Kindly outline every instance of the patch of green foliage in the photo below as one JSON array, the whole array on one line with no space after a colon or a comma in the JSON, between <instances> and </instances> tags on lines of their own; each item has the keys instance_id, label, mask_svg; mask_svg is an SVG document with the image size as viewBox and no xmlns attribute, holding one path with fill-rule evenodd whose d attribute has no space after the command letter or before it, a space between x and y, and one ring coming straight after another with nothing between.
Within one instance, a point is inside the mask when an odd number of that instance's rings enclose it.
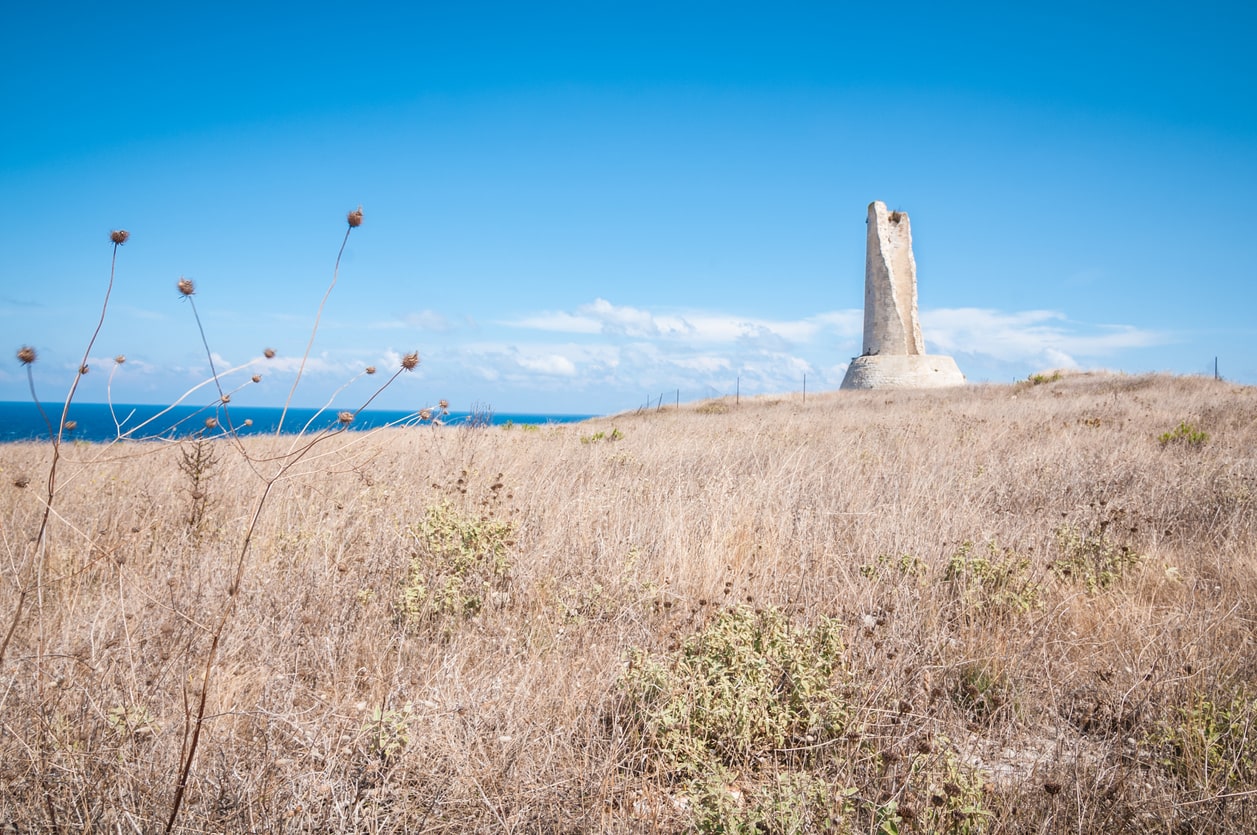
<instances>
[{"instance_id":1,"label":"patch of green foliage","mask_svg":"<svg viewBox=\"0 0 1257 835\"><path fill-rule=\"evenodd\" d=\"M1098 529L1090 532L1081 531L1071 525L1062 525L1056 529L1056 547L1061 556L1051 564L1051 570L1060 579L1084 585L1089 595L1112 587L1131 569L1139 565L1144 558L1129 545L1118 543L1109 536L1106 525L1102 524Z\"/></svg>"},{"instance_id":2,"label":"patch of green foliage","mask_svg":"<svg viewBox=\"0 0 1257 835\"><path fill-rule=\"evenodd\" d=\"M858 570L862 577L872 580L889 578L896 579L908 577L920 577L928 573L928 565L920 558L914 555L905 553L897 557L892 557L886 554L879 555L873 563L860 564Z\"/></svg>"},{"instance_id":3,"label":"patch of green foliage","mask_svg":"<svg viewBox=\"0 0 1257 835\"><path fill-rule=\"evenodd\" d=\"M613 427L610 433L599 431L590 435L580 437L581 443L586 444L593 443L604 440L609 441L617 441L624 437L623 433L617 428Z\"/></svg>"},{"instance_id":4,"label":"patch of green foliage","mask_svg":"<svg viewBox=\"0 0 1257 835\"><path fill-rule=\"evenodd\" d=\"M827 617L808 629L794 624L781 609L753 610L743 607L719 611L703 631L686 639L674 657L659 659L634 651L623 688L640 722L640 731L666 769L682 779L702 776L718 765L735 767L774 758L780 750L808 745L840 735L846 728L850 709L841 694L846 674L840 624Z\"/></svg>"},{"instance_id":5,"label":"patch of green foliage","mask_svg":"<svg viewBox=\"0 0 1257 835\"><path fill-rule=\"evenodd\" d=\"M387 763L410 744L411 734L412 707L408 704L402 709L398 710L375 708L363 724L360 732L366 751L370 757Z\"/></svg>"},{"instance_id":6,"label":"patch of green foliage","mask_svg":"<svg viewBox=\"0 0 1257 835\"><path fill-rule=\"evenodd\" d=\"M743 607L718 611L703 629L683 640L677 650L657 655L634 650L619 686L631 736L662 779L680 787L692 816L692 832L788 835L821 832L845 835L918 831L975 835L986 824L982 775L962 762L947 739L938 736L887 770L875 765L883 762L857 722L856 687L837 620L826 618L804 626L776 607L758 611Z\"/></svg>"},{"instance_id":7,"label":"patch of green foliage","mask_svg":"<svg viewBox=\"0 0 1257 835\"><path fill-rule=\"evenodd\" d=\"M1054 371L1052 374L1048 375L1040 373L1031 374L1026 380L1033 386L1056 382L1062 379L1063 375L1058 371Z\"/></svg>"},{"instance_id":8,"label":"patch of green foliage","mask_svg":"<svg viewBox=\"0 0 1257 835\"><path fill-rule=\"evenodd\" d=\"M1011 549L998 547L995 542L988 542L984 553L974 553L973 542L966 541L950 556L943 579L953 590L966 614L1002 616L1023 614L1039 608L1043 605L1042 587L1032 577L1030 560Z\"/></svg>"},{"instance_id":9,"label":"patch of green foliage","mask_svg":"<svg viewBox=\"0 0 1257 835\"><path fill-rule=\"evenodd\" d=\"M408 627L417 628L438 621L471 617L480 612L490 600L503 598L510 579L509 549L513 544L514 529L511 523L463 514L447 500L429 508L423 521L406 529L414 544L406 577L395 604L400 617Z\"/></svg>"},{"instance_id":10,"label":"patch of green foliage","mask_svg":"<svg viewBox=\"0 0 1257 835\"><path fill-rule=\"evenodd\" d=\"M1186 421L1182 421L1175 429L1164 433L1157 438L1162 447L1172 444L1192 448L1202 448L1209 440L1209 435Z\"/></svg>"},{"instance_id":11,"label":"patch of green foliage","mask_svg":"<svg viewBox=\"0 0 1257 835\"><path fill-rule=\"evenodd\" d=\"M1257 698L1238 690L1218 701L1200 692L1193 693L1188 702L1175 708L1172 718L1163 723L1153 742L1160 743L1163 753L1160 764L1185 783L1203 792L1220 792L1242 786L1251 787L1257 778L1257 747L1253 744L1257 730Z\"/></svg>"}]
</instances>

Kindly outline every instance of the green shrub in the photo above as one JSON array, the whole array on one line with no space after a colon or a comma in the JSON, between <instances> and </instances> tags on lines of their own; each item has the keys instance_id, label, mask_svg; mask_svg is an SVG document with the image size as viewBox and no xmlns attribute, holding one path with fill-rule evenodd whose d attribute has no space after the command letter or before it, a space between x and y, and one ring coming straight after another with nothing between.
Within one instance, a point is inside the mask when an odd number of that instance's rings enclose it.
<instances>
[{"instance_id":1,"label":"green shrub","mask_svg":"<svg viewBox=\"0 0 1257 835\"><path fill-rule=\"evenodd\" d=\"M405 582L397 597L396 609L404 623L413 628L439 620L470 617L480 612L489 601L505 602L511 567L508 557L514 531L510 523L462 514L446 500L429 508L423 522L406 529L415 544Z\"/></svg>"},{"instance_id":2,"label":"green shrub","mask_svg":"<svg viewBox=\"0 0 1257 835\"><path fill-rule=\"evenodd\" d=\"M599 431L590 435L580 437L581 443L586 444L593 443L604 440L611 441L617 441L624 437L623 433L617 428L613 427L610 433Z\"/></svg>"},{"instance_id":3,"label":"green shrub","mask_svg":"<svg viewBox=\"0 0 1257 835\"><path fill-rule=\"evenodd\" d=\"M959 600L965 612L983 615L1013 615L1025 613L1042 607L1042 588L1031 576L1029 559L1010 549L998 547L994 542L987 542L986 554L974 554L973 542L965 541L949 558L944 578Z\"/></svg>"},{"instance_id":4,"label":"green shrub","mask_svg":"<svg viewBox=\"0 0 1257 835\"><path fill-rule=\"evenodd\" d=\"M1122 578L1128 570L1139 565L1144 558L1129 545L1116 543L1107 533L1107 525L1103 524L1095 531L1084 532L1071 525L1062 525L1056 529L1056 546L1061 556L1051 564L1051 570L1060 579L1083 584L1089 595L1110 588Z\"/></svg>"},{"instance_id":5,"label":"green shrub","mask_svg":"<svg viewBox=\"0 0 1257 835\"><path fill-rule=\"evenodd\" d=\"M666 770L681 778L699 777L717 765L738 766L775 758L780 750L805 746L840 735L849 720L849 708L841 693L847 681L839 623L826 617L809 629L797 625L775 607L757 612L741 607L720 611L701 632L686 639L675 656L660 659L633 651L623 686L644 739Z\"/></svg>"},{"instance_id":6,"label":"green shrub","mask_svg":"<svg viewBox=\"0 0 1257 835\"><path fill-rule=\"evenodd\" d=\"M909 577L921 577L928 573L929 567L922 559L914 555L905 553L897 557L892 557L886 554L879 555L873 563L860 564L858 570L862 577L872 580L886 579L895 581Z\"/></svg>"},{"instance_id":7,"label":"green shrub","mask_svg":"<svg viewBox=\"0 0 1257 835\"><path fill-rule=\"evenodd\" d=\"M1209 439L1208 434L1200 430L1192 424L1183 421L1174 429L1159 436L1158 440L1163 447L1172 444L1195 448L1202 447Z\"/></svg>"},{"instance_id":8,"label":"green shrub","mask_svg":"<svg viewBox=\"0 0 1257 835\"><path fill-rule=\"evenodd\" d=\"M1029 376L1027 381L1033 386L1056 382L1062 379L1063 375L1059 371L1055 371L1049 375L1040 373L1036 373Z\"/></svg>"},{"instance_id":9,"label":"green shrub","mask_svg":"<svg viewBox=\"0 0 1257 835\"><path fill-rule=\"evenodd\" d=\"M783 611L773 608L757 611L742 607L720 611L702 631L685 639L676 652L660 657L633 650L621 686L633 731L666 779L685 782L698 832L793 833L836 830L848 811L851 792L837 789L803 768L826 750L825 742L840 739L850 723L850 706L845 698L850 684L838 622L827 617L809 628L794 623ZM738 771L753 772L772 767L775 779L745 782L743 790L729 790Z\"/></svg>"},{"instance_id":10,"label":"green shrub","mask_svg":"<svg viewBox=\"0 0 1257 835\"><path fill-rule=\"evenodd\" d=\"M1172 718L1163 724L1154 742L1159 742L1164 752L1160 764L1188 785L1202 792L1218 792L1242 786L1251 788L1257 777L1257 748L1254 744L1254 735L1257 731L1257 699L1241 691L1236 691L1228 698L1218 702L1204 693L1194 692L1188 702L1177 707Z\"/></svg>"}]
</instances>

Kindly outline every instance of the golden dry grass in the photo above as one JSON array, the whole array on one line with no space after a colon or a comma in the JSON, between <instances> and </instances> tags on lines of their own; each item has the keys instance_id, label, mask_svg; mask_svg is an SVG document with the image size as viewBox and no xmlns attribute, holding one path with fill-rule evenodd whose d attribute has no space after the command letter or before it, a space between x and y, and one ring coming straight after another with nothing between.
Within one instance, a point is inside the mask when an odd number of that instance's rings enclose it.
<instances>
[{"instance_id":1,"label":"golden dry grass","mask_svg":"<svg viewBox=\"0 0 1257 835\"><path fill-rule=\"evenodd\" d=\"M981 782L980 809L953 824L956 832L1254 832L1257 778L1247 724L1256 713L1257 390L1199 378L1080 375L1045 383L932 392L845 392L692 406L535 430L420 428L334 436L279 481L263 510L210 681L209 713L176 832L676 832L701 825L692 787L662 767L623 684L631 651L664 661L720 611L737 605L782 612L801 625L831 616L843 623L853 730L806 764L850 799L849 813L826 823L764 823L763 831L921 831L941 788L914 785L903 764L917 751L948 751L950 769ZM0 669L0 819L25 831L160 832L168 816L207 650L263 481L233 446L219 441L194 493L183 445L66 446L46 555L32 553L50 447L33 443L0 446L0 629L8 629L23 584L33 596ZM422 534L425 519L511 524L506 569L459 569ZM429 606L408 622L398 603L422 556L428 583L463 578L455 607ZM788 763L775 757L730 766L727 822ZM288 451L292 439L245 439L252 458ZM1158 439L1186 421L1208 435L1206 443Z\"/></svg>"}]
</instances>

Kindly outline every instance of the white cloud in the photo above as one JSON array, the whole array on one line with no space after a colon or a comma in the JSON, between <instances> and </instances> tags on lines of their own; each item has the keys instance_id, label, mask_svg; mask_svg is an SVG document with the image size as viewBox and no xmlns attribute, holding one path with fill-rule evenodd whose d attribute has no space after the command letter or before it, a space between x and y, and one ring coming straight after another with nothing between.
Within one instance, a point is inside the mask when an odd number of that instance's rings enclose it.
<instances>
[{"instance_id":1,"label":"white cloud","mask_svg":"<svg viewBox=\"0 0 1257 835\"><path fill-rule=\"evenodd\" d=\"M367 327L373 330L394 330L412 328L433 332L444 332L450 330L451 326L449 322L442 314L429 310L423 310L400 315L396 318L370 323Z\"/></svg>"},{"instance_id":2,"label":"white cloud","mask_svg":"<svg viewBox=\"0 0 1257 835\"><path fill-rule=\"evenodd\" d=\"M526 370L543 374L559 376L575 376L577 372L576 364L567 357L557 354L550 354L542 356L522 356L517 359L518 364Z\"/></svg>"},{"instance_id":3,"label":"white cloud","mask_svg":"<svg viewBox=\"0 0 1257 835\"><path fill-rule=\"evenodd\" d=\"M601 324L594 318L576 315L564 312L548 312L533 315L511 322L503 323L516 327L561 333L597 334L602 330Z\"/></svg>"},{"instance_id":4,"label":"white cloud","mask_svg":"<svg viewBox=\"0 0 1257 835\"><path fill-rule=\"evenodd\" d=\"M1077 367L1081 358L1096 358L1110 356L1125 350L1149 347L1167 342L1167 335L1127 325L1091 325L1070 321L1061 311L1037 310L1008 313L982 308L955 308L922 311L922 326L928 349L936 353L985 355L1004 362L1027 363L1059 367Z\"/></svg>"},{"instance_id":5,"label":"white cloud","mask_svg":"<svg viewBox=\"0 0 1257 835\"><path fill-rule=\"evenodd\" d=\"M795 320L773 320L707 311L675 312L655 312L629 306L616 305L603 298L597 298L592 302L579 306L575 312L551 311L533 314L502 323L513 327L558 333L600 335L605 337L715 345L750 342L781 349L788 345L812 342L822 335L846 338L859 334L862 328L862 311L833 311Z\"/></svg>"}]
</instances>

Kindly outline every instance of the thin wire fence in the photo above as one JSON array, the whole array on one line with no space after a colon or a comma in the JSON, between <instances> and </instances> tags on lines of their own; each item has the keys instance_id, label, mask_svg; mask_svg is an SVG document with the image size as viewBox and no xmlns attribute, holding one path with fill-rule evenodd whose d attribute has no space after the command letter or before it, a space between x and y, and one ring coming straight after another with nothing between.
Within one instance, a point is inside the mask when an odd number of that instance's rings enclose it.
<instances>
[{"instance_id":1,"label":"thin wire fence","mask_svg":"<svg viewBox=\"0 0 1257 835\"><path fill-rule=\"evenodd\" d=\"M731 401L734 406L740 405L742 399L760 396L769 393L762 391L748 391L743 386L740 377L735 379L731 390L723 390L711 385L705 386L700 389L690 388L672 388L657 392L648 392L645 398L636 408L637 412L660 411L669 408L678 408L683 404L711 400L722 400ZM783 398L796 398L805 403L808 395L808 378L804 374L799 382L799 388L785 393L773 392Z\"/></svg>"}]
</instances>

